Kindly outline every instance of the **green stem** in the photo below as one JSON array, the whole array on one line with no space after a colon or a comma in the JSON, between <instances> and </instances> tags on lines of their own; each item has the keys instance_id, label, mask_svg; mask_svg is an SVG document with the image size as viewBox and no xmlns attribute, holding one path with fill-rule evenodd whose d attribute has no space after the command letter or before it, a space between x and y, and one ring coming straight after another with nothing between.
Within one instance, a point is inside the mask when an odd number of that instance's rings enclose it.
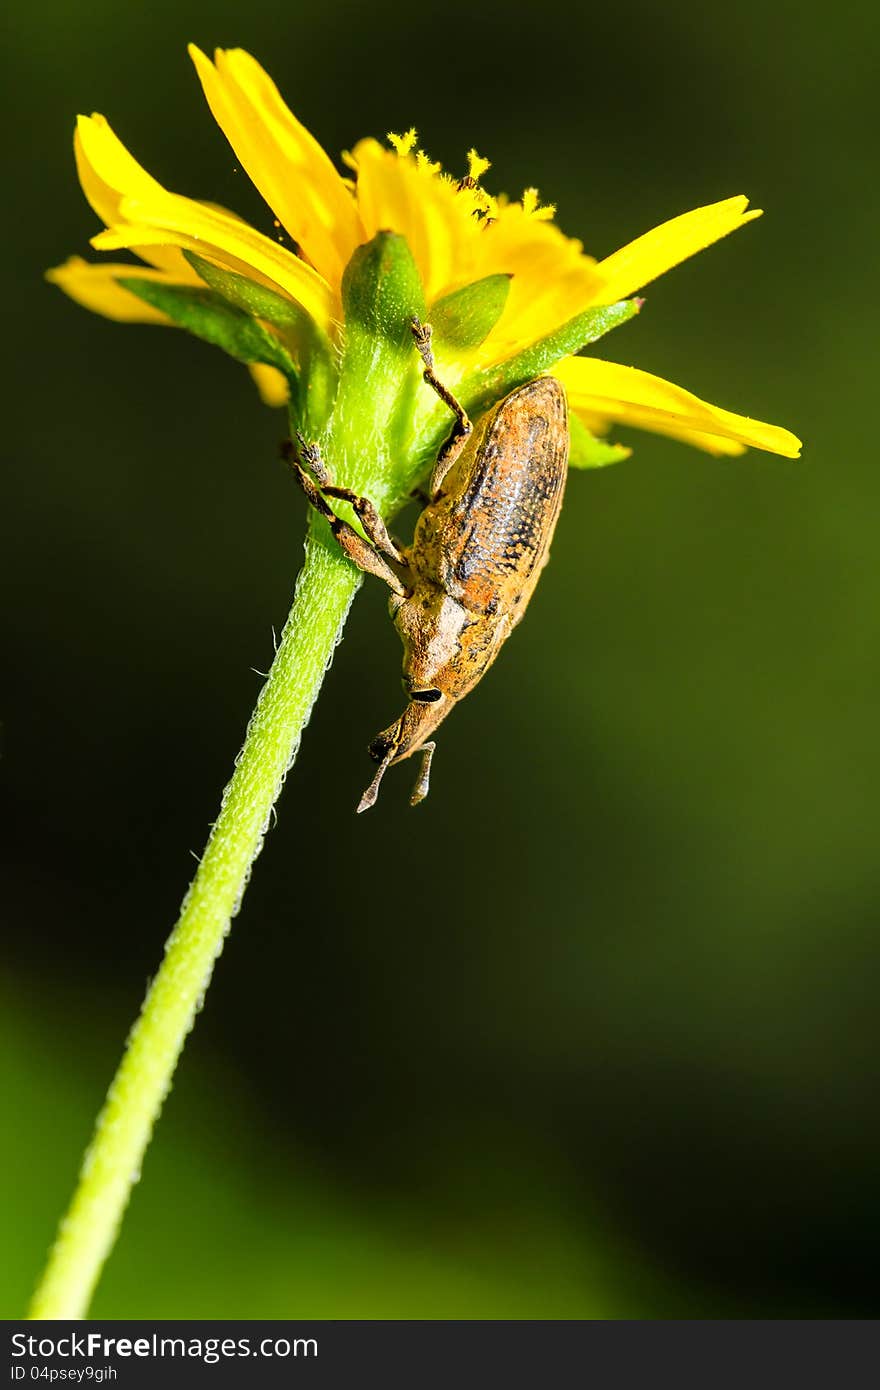
<instances>
[{"instance_id":1,"label":"green stem","mask_svg":"<svg viewBox=\"0 0 880 1390\"><path fill-rule=\"evenodd\" d=\"M311 539L280 645L245 736L245 741L197 872L167 945L164 960L151 986L96 1125L93 1141L85 1156L78 1184L28 1313L34 1319L82 1318L115 1238L181 1052L211 978L212 971L247 884L251 866L259 853L272 811L340 635L360 578L351 565L316 537Z\"/></svg>"}]
</instances>

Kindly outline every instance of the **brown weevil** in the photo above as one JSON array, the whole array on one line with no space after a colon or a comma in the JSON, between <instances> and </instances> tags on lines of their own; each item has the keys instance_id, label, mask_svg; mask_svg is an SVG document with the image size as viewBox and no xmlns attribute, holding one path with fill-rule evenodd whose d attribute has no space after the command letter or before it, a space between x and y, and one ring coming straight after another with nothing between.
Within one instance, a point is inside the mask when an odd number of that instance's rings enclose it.
<instances>
[{"instance_id":1,"label":"brown weevil","mask_svg":"<svg viewBox=\"0 0 880 1390\"><path fill-rule=\"evenodd\" d=\"M523 616L548 555L562 501L568 465L569 435L564 387L552 377L540 377L519 386L472 424L462 406L435 376L430 327L413 320L413 337L424 364L424 379L456 415L456 424L433 469L428 502L419 516L411 545L404 551L393 541L372 502L333 483L317 448L300 438L300 458L291 458L298 479L311 504L328 520L337 542L357 567L382 579L392 589L388 607L403 644L403 681L410 699L401 717L374 739L368 750L379 768L357 807L359 813L374 805L386 768L420 751L423 759L410 804L416 805L428 795L431 759L436 745L428 739L453 706L472 689L493 662L503 642ZM334 513L327 500L328 496L350 502L369 541Z\"/></svg>"}]
</instances>

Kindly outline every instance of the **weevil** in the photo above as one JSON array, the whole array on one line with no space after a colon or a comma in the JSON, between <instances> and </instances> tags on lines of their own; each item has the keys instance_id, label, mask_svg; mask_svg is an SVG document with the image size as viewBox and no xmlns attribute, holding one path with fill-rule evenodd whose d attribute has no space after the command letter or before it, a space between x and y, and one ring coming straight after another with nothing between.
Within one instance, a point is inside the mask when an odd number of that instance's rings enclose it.
<instances>
[{"instance_id":1,"label":"weevil","mask_svg":"<svg viewBox=\"0 0 880 1390\"><path fill-rule=\"evenodd\" d=\"M403 684L409 700L402 715L370 743L369 752L378 767L356 810L362 812L375 804L381 780L389 767L421 751L423 761L409 802L415 806L427 796L434 743L429 738L449 712L480 680L523 615L546 561L561 506L567 473L569 442L566 398L562 385L552 377L540 377L521 385L472 423L464 408L436 376L430 326L413 319L414 343L422 358L424 379L455 415L455 425L434 466L425 507L419 515L411 545L405 550L394 541L372 502L334 483L317 447L299 436L299 456L291 444L287 453L309 502L326 518L341 549L361 569L382 579L390 588L389 611L403 643ZM328 497L350 502L368 540L331 509Z\"/></svg>"}]
</instances>

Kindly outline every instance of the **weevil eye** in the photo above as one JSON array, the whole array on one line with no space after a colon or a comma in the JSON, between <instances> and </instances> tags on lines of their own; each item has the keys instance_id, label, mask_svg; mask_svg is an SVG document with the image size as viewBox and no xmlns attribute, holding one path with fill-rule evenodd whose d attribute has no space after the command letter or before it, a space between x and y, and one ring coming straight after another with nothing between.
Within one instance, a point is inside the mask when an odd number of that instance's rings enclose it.
<instances>
[{"instance_id":1,"label":"weevil eye","mask_svg":"<svg viewBox=\"0 0 880 1390\"><path fill-rule=\"evenodd\" d=\"M410 692L410 697L414 702L428 704L435 703L443 698L443 694L439 689L433 688L426 689Z\"/></svg>"}]
</instances>

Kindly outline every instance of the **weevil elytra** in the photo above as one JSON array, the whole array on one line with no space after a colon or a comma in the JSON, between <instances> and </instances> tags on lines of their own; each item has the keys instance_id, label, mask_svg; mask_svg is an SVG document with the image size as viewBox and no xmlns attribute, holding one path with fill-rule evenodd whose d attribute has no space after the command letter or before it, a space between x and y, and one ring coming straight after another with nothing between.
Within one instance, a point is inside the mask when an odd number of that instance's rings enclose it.
<instances>
[{"instance_id":1,"label":"weevil elytra","mask_svg":"<svg viewBox=\"0 0 880 1390\"><path fill-rule=\"evenodd\" d=\"M369 753L379 766L357 809L362 812L374 804L387 767L421 751L423 760L410 802L414 806L427 796L434 744L429 738L454 705L474 687L497 656L499 648L522 617L546 561L561 506L567 472L569 441L566 398L560 382L543 376L518 387L472 424L464 409L435 375L430 327L413 320L413 336L424 363L424 378L456 416L456 424L433 469L428 500L418 519L411 545L405 551L395 544L372 502L334 484L317 448L300 438L299 458L291 446L290 457L298 479L311 504L328 519L337 542L358 567L381 578L392 589L388 607L403 644L403 682L410 701L401 716L371 742ZM348 500L362 525L368 541L334 513L326 498Z\"/></svg>"}]
</instances>

